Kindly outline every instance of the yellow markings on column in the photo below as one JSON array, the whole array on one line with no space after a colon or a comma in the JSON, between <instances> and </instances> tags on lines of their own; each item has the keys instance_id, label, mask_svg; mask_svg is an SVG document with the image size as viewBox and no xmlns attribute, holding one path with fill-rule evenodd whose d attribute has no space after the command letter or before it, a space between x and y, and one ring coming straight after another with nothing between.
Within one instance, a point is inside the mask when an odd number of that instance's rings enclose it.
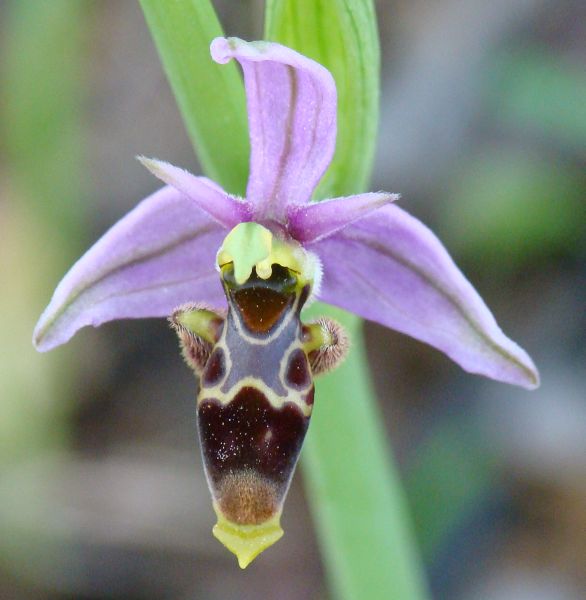
<instances>
[{"instance_id":1,"label":"yellow markings on column","mask_svg":"<svg viewBox=\"0 0 586 600\"><path fill-rule=\"evenodd\" d=\"M241 285L249 279L254 267L260 279L268 279L272 273L272 265L277 264L290 269L298 274L298 284L301 288L308 283L312 285L314 280L316 268L315 259L297 242L293 240L282 240L265 227L255 222L245 222L237 225L228 234L224 240L217 255L217 263L220 269L232 263L234 267L234 277L237 283Z\"/></svg>"}]
</instances>

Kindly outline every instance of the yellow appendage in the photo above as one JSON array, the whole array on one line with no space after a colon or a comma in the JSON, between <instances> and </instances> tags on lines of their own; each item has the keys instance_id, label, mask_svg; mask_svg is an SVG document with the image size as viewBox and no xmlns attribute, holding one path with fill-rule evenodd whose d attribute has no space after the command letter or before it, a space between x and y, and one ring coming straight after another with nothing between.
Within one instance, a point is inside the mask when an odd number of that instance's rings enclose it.
<instances>
[{"instance_id":1,"label":"yellow appendage","mask_svg":"<svg viewBox=\"0 0 586 600\"><path fill-rule=\"evenodd\" d=\"M222 514L218 507L214 506L218 521L213 528L213 535L229 550L236 555L240 567L244 569L263 551L280 539L284 533L280 525L280 513L260 525L238 525L227 520Z\"/></svg>"},{"instance_id":2,"label":"yellow appendage","mask_svg":"<svg viewBox=\"0 0 586 600\"><path fill-rule=\"evenodd\" d=\"M301 287L307 283L314 283L316 264L315 259L310 256L299 243L292 240L281 240L265 227L255 222L244 222L235 226L228 234L224 240L217 255L217 263L220 269L229 264L234 264L234 276L237 283L242 284L247 282L254 268L261 279L269 279L272 273L272 265L277 264L290 269L296 273Z\"/></svg>"}]
</instances>

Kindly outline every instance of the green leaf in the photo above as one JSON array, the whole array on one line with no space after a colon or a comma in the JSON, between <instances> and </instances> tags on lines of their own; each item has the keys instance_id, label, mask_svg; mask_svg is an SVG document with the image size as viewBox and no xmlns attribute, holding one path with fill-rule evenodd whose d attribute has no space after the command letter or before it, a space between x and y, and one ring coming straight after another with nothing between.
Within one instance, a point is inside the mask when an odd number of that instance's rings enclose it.
<instances>
[{"instance_id":1,"label":"green leaf","mask_svg":"<svg viewBox=\"0 0 586 600\"><path fill-rule=\"evenodd\" d=\"M204 172L230 192L243 195L248 175L249 145L244 91L240 75L235 64L218 65L210 57L210 43L215 37L224 35L210 0L139 0L188 131Z\"/></svg>"},{"instance_id":2,"label":"green leaf","mask_svg":"<svg viewBox=\"0 0 586 600\"><path fill-rule=\"evenodd\" d=\"M373 2L369 0L268 0L266 6L265 39L279 42L299 51L327 67L333 74L338 90L338 136L334 159L325 177L315 194L316 198L346 195L365 191L372 167L378 123L379 89L379 51L378 34Z\"/></svg>"}]
</instances>

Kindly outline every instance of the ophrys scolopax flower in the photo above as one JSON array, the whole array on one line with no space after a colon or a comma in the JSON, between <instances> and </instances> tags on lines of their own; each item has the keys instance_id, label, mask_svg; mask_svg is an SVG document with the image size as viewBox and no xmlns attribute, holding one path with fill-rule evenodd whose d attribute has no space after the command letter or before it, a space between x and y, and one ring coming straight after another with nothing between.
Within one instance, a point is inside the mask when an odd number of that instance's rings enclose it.
<instances>
[{"instance_id":1,"label":"ophrys scolopax flower","mask_svg":"<svg viewBox=\"0 0 586 600\"><path fill-rule=\"evenodd\" d=\"M222 64L235 57L244 70L251 143L250 175L245 199L233 197L211 181L156 160L140 159L150 170L167 184L114 225L72 268L59 285L33 334L38 349L47 350L67 341L79 328L124 318L171 316L186 359L200 377L198 420L205 466L218 520L213 533L237 555L242 567L283 534L278 520L309 421L313 400L313 377L336 366L348 346L343 331L329 319L303 325L299 313L310 295L412 336L438 348L469 371L529 388L539 385L537 371L526 353L503 334L484 302L461 273L432 231L391 202L398 197L385 193L362 194L315 203L310 199L334 152L336 131L336 88L330 73L322 66L279 44L218 38L212 43L212 57Z\"/></svg>"}]
</instances>

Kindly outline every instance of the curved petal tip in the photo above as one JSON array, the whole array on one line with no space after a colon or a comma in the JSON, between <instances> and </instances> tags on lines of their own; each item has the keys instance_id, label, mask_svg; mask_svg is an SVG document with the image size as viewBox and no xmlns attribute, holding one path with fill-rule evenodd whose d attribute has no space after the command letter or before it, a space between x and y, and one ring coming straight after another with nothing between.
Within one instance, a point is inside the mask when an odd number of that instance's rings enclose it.
<instances>
[{"instance_id":1,"label":"curved petal tip","mask_svg":"<svg viewBox=\"0 0 586 600\"><path fill-rule=\"evenodd\" d=\"M220 64L226 64L233 58L237 56L244 58L253 59L264 54L263 49L267 50L273 47L280 47L279 44L263 41L248 42L236 37L222 38L224 37L217 37L211 42L210 51L212 57L214 61ZM289 53L298 54L291 50L287 49Z\"/></svg>"},{"instance_id":2,"label":"curved petal tip","mask_svg":"<svg viewBox=\"0 0 586 600\"><path fill-rule=\"evenodd\" d=\"M52 344L45 339L46 331L49 325L48 320L45 316L45 311L37 323L33 332L32 343L34 348L39 352L47 352L55 347L68 341L68 339L64 339L60 342L56 342Z\"/></svg>"},{"instance_id":3,"label":"curved petal tip","mask_svg":"<svg viewBox=\"0 0 586 600\"><path fill-rule=\"evenodd\" d=\"M225 64L231 60L232 56L229 44L228 39L221 37L216 37L211 43L210 48L210 52L212 57L214 61L220 64Z\"/></svg>"},{"instance_id":4,"label":"curved petal tip","mask_svg":"<svg viewBox=\"0 0 586 600\"><path fill-rule=\"evenodd\" d=\"M538 388L541 384L540 373L529 355L523 351L525 361L520 363L524 371L525 377L520 378L517 382L511 382L529 390L533 390Z\"/></svg>"},{"instance_id":5,"label":"curved petal tip","mask_svg":"<svg viewBox=\"0 0 586 600\"><path fill-rule=\"evenodd\" d=\"M241 222L249 220L252 214L252 209L249 203L231 196L224 191L218 184L204 177L198 177L181 168L174 166L167 162L142 156L137 156L137 160L158 178L187 196L196 205L219 224L229 229Z\"/></svg>"},{"instance_id":6,"label":"curved petal tip","mask_svg":"<svg viewBox=\"0 0 586 600\"><path fill-rule=\"evenodd\" d=\"M443 352L467 371L528 389L539 387L539 374L529 355L503 332L483 300L458 268L436 236L423 224L395 205L389 204L311 246L323 261L324 271L321 299L432 345Z\"/></svg>"}]
</instances>

